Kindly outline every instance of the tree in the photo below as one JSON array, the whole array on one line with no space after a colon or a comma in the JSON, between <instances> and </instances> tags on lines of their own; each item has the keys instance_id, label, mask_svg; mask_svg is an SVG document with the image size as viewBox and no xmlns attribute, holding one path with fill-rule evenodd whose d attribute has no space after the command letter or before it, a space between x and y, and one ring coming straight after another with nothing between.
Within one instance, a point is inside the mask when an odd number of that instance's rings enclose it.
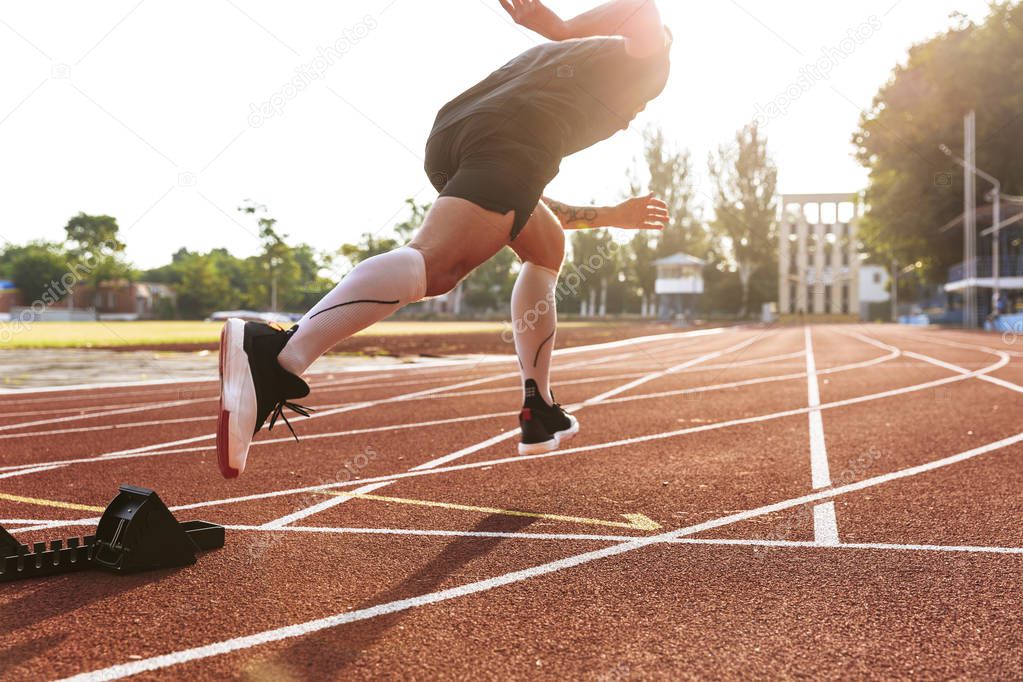
<instances>
[{"instance_id":1,"label":"tree","mask_svg":"<svg viewBox=\"0 0 1023 682\"><path fill-rule=\"evenodd\" d=\"M511 248L503 248L494 256L471 273L462 284L465 303L474 311L489 312L506 309L510 304L510 299L515 280L517 259Z\"/></svg>"},{"instance_id":2,"label":"tree","mask_svg":"<svg viewBox=\"0 0 1023 682\"><path fill-rule=\"evenodd\" d=\"M860 226L860 236L875 255L905 263L923 261L922 275L928 282L943 282L948 268L962 260L962 234L952 230L942 233L939 228L962 214L963 171L937 149L941 143L962 150L963 116L973 109L978 115L977 165L1000 179L1007 194L1023 194L1023 3L992 3L990 16L980 25L973 24L960 17L952 29L911 49L906 63L896 68L892 76L876 95L871 108L863 114L853 140L859 162L869 169L868 210ZM989 188L978 182L978 201L982 201Z\"/></svg>"},{"instance_id":3,"label":"tree","mask_svg":"<svg viewBox=\"0 0 1023 682\"><path fill-rule=\"evenodd\" d=\"M408 242L423 223L424 219L432 204L417 204L414 198L406 198L405 203L409 209L409 215L405 220L393 226L390 234L381 235L380 231L363 233L357 243L345 243L337 252L353 266L364 260L393 250Z\"/></svg>"},{"instance_id":4,"label":"tree","mask_svg":"<svg viewBox=\"0 0 1023 682\"><path fill-rule=\"evenodd\" d=\"M132 268L124 257L125 244L120 240L119 227L115 218L107 215L92 216L81 212L69 220L65 228L67 240L71 245L69 253L82 282L93 289L93 306L98 310L100 290L103 283L132 278Z\"/></svg>"},{"instance_id":5,"label":"tree","mask_svg":"<svg viewBox=\"0 0 1023 682\"><path fill-rule=\"evenodd\" d=\"M672 148L661 129L649 127L644 134L644 156L649 174L648 189L667 203L671 221L658 236L656 253L659 258L682 252L702 258L708 246L706 235L694 204L695 191L693 182L691 157L688 151ZM634 195L642 193L633 181L632 191Z\"/></svg>"},{"instance_id":6,"label":"tree","mask_svg":"<svg viewBox=\"0 0 1023 682\"><path fill-rule=\"evenodd\" d=\"M671 220L659 234L641 230L633 236L628 254L629 278L642 300L652 304L656 277L655 260L682 252L704 258L708 249L707 236L694 205L695 191L693 182L691 158L688 151L675 149L670 145L661 129L649 126L644 133L644 155L645 167L641 173L630 172L630 194L636 196L645 193L638 175L644 175L648 189L667 203Z\"/></svg>"},{"instance_id":7,"label":"tree","mask_svg":"<svg viewBox=\"0 0 1023 682\"><path fill-rule=\"evenodd\" d=\"M57 303L67 295L69 286L74 285L75 275L69 270L68 255L61 244L43 241L35 241L22 246L9 246L0 253L0 275L13 281L20 291L24 304L29 305L37 301L50 305Z\"/></svg>"},{"instance_id":8,"label":"tree","mask_svg":"<svg viewBox=\"0 0 1023 682\"><path fill-rule=\"evenodd\" d=\"M279 292L284 291L293 296L301 279L301 270L292 249L286 241L288 235L279 233L276 228L277 220L267 215L262 215L256 220L262 245L262 253L254 264L257 270L261 269L265 277L255 279L250 291L263 301L255 307L269 304L271 312L277 312L279 308ZM246 214L252 215L269 212L266 206L247 200L238 210Z\"/></svg>"},{"instance_id":9,"label":"tree","mask_svg":"<svg viewBox=\"0 0 1023 682\"><path fill-rule=\"evenodd\" d=\"M586 304L587 315L592 316L608 312L608 299L611 298L612 310L623 308L623 291L626 287L621 280L626 270L623 252L625 248L614 240L608 229L574 231L571 236L571 248L570 265L562 270L559 292L566 291L578 298L578 302Z\"/></svg>"},{"instance_id":10,"label":"tree","mask_svg":"<svg viewBox=\"0 0 1023 682\"><path fill-rule=\"evenodd\" d=\"M713 202L715 217L711 224L736 270L740 281L741 290L740 317L746 317L749 309L750 281L756 271L763 266L774 262L776 215L775 195L777 180L777 168L767 152L767 140L756 123L750 123L737 132L732 144L720 146L716 157L712 155L709 160L709 172L714 185Z\"/></svg>"}]
</instances>

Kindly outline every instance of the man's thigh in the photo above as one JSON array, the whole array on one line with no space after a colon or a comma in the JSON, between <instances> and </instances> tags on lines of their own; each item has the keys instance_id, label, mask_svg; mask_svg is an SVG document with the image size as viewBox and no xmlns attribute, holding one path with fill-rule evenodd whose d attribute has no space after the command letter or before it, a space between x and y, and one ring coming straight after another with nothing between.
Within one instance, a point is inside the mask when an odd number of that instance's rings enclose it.
<instances>
[{"instance_id":1,"label":"man's thigh","mask_svg":"<svg viewBox=\"0 0 1023 682\"><path fill-rule=\"evenodd\" d=\"M428 287L431 296L446 291L474 269L491 258L507 243L513 220L513 214L502 215L482 208L464 199L442 196L433 204L422 225L409 245L422 253L426 264Z\"/></svg>"},{"instance_id":2,"label":"man's thigh","mask_svg":"<svg viewBox=\"0 0 1023 682\"><path fill-rule=\"evenodd\" d=\"M529 262L556 271L560 271L565 253L565 236L563 228L554 214L541 200L523 229L514 241L510 242L511 247L523 262Z\"/></svg>"}]
</instances>

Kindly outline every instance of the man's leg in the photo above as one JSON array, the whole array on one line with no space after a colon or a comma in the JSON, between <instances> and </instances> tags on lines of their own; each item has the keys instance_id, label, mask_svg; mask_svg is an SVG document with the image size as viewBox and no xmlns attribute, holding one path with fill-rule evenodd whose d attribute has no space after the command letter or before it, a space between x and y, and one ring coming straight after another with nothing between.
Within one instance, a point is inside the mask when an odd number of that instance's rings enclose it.
<instances>
[{"instance_id":1,"label":"man's leg","mask_svg":"<svg viewBox=\"0 0 1023 682\"><path fill-rule=\"evenodd\" d=\"M560 223L547 206L541 202L524 228L511 245L523 263L512 294L511 307L515 346L522 372L524 387L530 378L535 382L540 396L548 405L552 402L549 381L552 353L555 344L557 317L555 293L565 250L565 237Z\"/></svg>"},{"instance_id":2,"label":"man's leg","mask_svg":"<svg viewBox=\"0 0 1023 682\"><path fill-rule=\"evenodd\" d=\"M369 259L359 264L298 323L298 328L278 357L280 365L293 374L300 375L319 357L343 340L376 322L388 317L402 307L428 296L436 296L448 292L464 277L499 251L507 242L514 214L503 215L488 211L468 201L452 197L440 197L429 211L421 228L409 245Z\"/></svg>"}]
</instances>

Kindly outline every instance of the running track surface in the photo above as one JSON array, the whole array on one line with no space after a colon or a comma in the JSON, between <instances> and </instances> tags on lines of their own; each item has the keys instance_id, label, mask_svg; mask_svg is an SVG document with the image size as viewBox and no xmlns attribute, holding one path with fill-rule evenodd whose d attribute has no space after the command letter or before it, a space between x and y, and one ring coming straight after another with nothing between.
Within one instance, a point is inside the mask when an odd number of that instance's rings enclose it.
<instances>
[{"instance_id":1,"label":"running track surface","mask_svg":"<svg viewBox=\"0 0 1023 682\"><path fill-rule=\"evenodd\" d=\"M718 330L653 337L558 354L554 383L560 403L577 406L583 432L551 457L519 458L513 431L520 394L513 361L313 376L315 418L298 421L299 444L280 430L260 436L241 480L221 480L212 448L216 386L206 383L19 394L0 397L0 522L24 541L86 534L122 481L155 488L182 520L200 518L228 525L227 545L189 568L122 577L91 573L0 585L0 658L5 679L229 678L258 679L408 678L885 677L1017 677L1023 670L1023 419L1023 346L997 336L882 326L822 326Z\"/></svg>"}]
</instances>

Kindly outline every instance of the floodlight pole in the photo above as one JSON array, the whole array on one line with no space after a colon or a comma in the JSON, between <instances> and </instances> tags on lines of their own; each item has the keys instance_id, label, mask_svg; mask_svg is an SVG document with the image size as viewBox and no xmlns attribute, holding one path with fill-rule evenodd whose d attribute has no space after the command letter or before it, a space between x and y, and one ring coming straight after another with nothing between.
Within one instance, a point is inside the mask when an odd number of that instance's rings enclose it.
<instances>
[{"instance_id":1,"label":"floodlight pole","mask_svg":"<svg viewBox=\"0 0 1023 682\"><path fill-rule=\"evenodd\" d=\"M898 260L894 260L892 264L892 286L891 309L892 323L899 323L898 312L898 293L899 277L900 273Z\"/></svg>"},{"instance_id":2,"label":"floodlight pole","mask_svg":"<svg viewBox=\"0 0 1023 682\"><path fill-rule=\"evenodd\" d=\"M1001 214L1001 182L997 178L977 167L975 163L971 163L953 154L946 145L942 145L938 148L947 156L970 173L979 176L993 185L993 224L991 230L993 237L992 252L993 266L993 288L992 303L993 311L997 313L997 308L1001 297L1000 274L1000 242ZM976 268L967 261L964 265L964 274L968 280L971 274L976 277ZM968 138L971 125L971 116L967 116L967 124ZM971 197L967 197L968 209ZM965 291L971 290L968 285ZM970 260L969 253L966 261Z\"/></svg>"}]
</instances>

